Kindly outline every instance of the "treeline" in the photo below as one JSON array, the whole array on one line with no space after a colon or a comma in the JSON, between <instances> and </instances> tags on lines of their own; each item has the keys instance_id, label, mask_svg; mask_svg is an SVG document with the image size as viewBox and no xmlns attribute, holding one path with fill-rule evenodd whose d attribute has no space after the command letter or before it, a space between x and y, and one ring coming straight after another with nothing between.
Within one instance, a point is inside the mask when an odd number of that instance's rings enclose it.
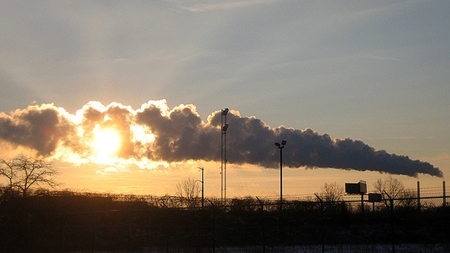
<instances>
[{"instance_id":1,"label":"treeline","mask_svg":"<svg viewBox=\"0 0 450 253\"><path fill-rule=\"evenodd\" d=\"M438 243L449 244L450 210L446 207L432 207L420 210L401 205L391 210L388 205L376 210L367 209L363 212L346 201L320 202L312 200L294 201L283 201L282 212L277 201L265 199L249 198L232 199L224 203L217 199L206 199L202 208L200 199L194 207L186 208L182 198L167 196L106 195L87 193L39 191L25 197L2 191L0 206L0 244L2 252L16 252L33 251L58 252L102 250L129 251L155 247L163 249L191 249L197 252L213 252L215 248L222 246L258 246L262 249L282 245L348 244L401 243Z\"/></svg>"}]
</instances>

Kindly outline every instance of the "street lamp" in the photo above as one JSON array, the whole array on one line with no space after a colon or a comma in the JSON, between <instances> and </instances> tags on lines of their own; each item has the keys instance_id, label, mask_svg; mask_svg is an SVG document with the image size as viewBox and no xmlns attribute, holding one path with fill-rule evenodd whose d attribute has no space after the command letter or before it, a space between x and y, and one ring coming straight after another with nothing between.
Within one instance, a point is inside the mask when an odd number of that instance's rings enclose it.
<instances>
[{"instance_id":1,"label":"street lamp","mask_svg":"<svg viewBox=\"0 0 450 253\"><path fill-rule=\"evenodd\" d=\"M226 203L226 165L227 161L226 156L226 133L229 126L227 123L226 117L230 109L226 108L222 110L221 111L221 199L223 202L224 198Z\"/></svg>"},{"instance_id":2,"label":"street lamp","mask_svg":"<svg viewBox=\"0 0 450 253\"><path fill-rule=\"evenodd\" d=\"M201 182L200 180L196 180L199 181L202 185L202 190L201 188L202 196L202 211L204 208L204 169L203 167L199 167L200 171L201 169L202 174L202 178Z\"/></svg>"},{"instance_id":3,"label":"street lamp","mask_svg":"<svg viewBox=\"0 0 450 253\"><path fill-rule=\"evenodd\" d=\"M279 148L280 152L280 214L281 216L282 206L282 195L283 197L282 191L283 187L282 186L282 151L285 145L286 145L286 141L284 140L282 140L281 144L277 142L274 144Z\"/></svg>"}]
</instances>

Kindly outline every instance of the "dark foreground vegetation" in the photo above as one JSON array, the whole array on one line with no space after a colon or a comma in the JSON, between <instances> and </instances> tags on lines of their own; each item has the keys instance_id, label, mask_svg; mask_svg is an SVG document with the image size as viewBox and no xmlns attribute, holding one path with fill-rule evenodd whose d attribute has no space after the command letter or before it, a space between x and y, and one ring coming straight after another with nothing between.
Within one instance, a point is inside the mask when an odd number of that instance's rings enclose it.
<instances>
[{"instance_id":1,"label":"dark foreground vegetation","mask_svg":"<svg viewBox=\"0 0 450 253\"><path fill-rule=\"evenodd\" d=\"M96 194L65 192L45 192L26 197L3 194L0 200L0 248L2 252L15 252L36 251L45 252L104 251L108 250L132 251L155 247L166 248L168 253L173 249L185 248L198 249L197 252L213 252L216 248L226 246L258 246L261 252L266 248L282 245L288 246L297 245L378 244L396 244L413 243L450 245L450 211L448 207L440 206L419 209L405 206L392 209L387 205L381 205L373 211L369 204L364 212L350 203L342 201L320 203L316 201L286 201L281 213L277 201L246 198L229 200L225 207L217 200L205 200L203 209L199 200L195 206L181 208L183 200L175 197L104 196Z\"/></svg>"}]
</instances>

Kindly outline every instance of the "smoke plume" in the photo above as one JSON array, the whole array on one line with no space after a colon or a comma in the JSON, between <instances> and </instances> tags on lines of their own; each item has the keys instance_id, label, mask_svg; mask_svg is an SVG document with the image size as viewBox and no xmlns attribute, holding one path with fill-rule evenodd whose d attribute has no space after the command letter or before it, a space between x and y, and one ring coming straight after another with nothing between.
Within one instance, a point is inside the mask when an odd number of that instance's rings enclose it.
<instances>
[{"instance_id":1,"label":"smoke plume","mask_svg":"<svg viewBox=\"0 0 450 253\"><path fill-rule=\"evenodd\" d=\"M93 148L91 144L94 138L95 127L115 129L121 136L121 147L115 155L120 158L136 161L145 158L154 161L179 162L190 160L220 161L221 111L212 112L205 123L192 105L180 105L171 109L167 105L165 101L160 101L149 101L136 110L130 107L115 103L105 106L97 102L90 102L73 115L67 112L62 108L52 105L30 106L26 109L13 111L9 114L0 113L0 142L4 142L16 147L23 147L33 150L39 155L49 157L64 157L60 152L70 152L81 158L87 159L92 156ZM286 140L287 144L283 151L283 165L294 168L305 166L311 168L315 167L365 171L366 170L414 176L419 173L442 177L442 172L429 163L411 159L406 156L390 154L383 150L376 150L359 140L343 139L333 139L327 134L322 135L311 129L300 130L283 127L272 128L256 117L242 117L238 111L231 110L226 117L229 127L227 131L227 161L233 164L253 164L268 168L276 168L278 164L278 148L273 144L277 141Z\"/></svg>"}]
</instances>

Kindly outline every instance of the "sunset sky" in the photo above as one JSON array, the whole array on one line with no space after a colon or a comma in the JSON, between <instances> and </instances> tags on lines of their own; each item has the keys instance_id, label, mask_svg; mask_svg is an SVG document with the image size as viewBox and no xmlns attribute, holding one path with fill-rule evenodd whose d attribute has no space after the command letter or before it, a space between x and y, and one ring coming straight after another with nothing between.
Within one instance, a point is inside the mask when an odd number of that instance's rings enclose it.
<instances>
[{"instance_id":1,"label":"sunset sky","mask_svg":"<svg viewBox=\"0 0 450 253\"><path fill-rule=\"evenodd\" d=\"M0 1L0 159L9 159L17 154L30 152L51 159L59 172L60 189L160 195L175 194L177 183L188 178L201 179L200 167L205 167L205 195L220 197L220 110L229 107L227 139L227 196L276 196L279 192L278 148L273 143L285 139L283 181L285 195L310 195L321 190L324 183L366 181L370 192L376 179L391 176L414 188L418 180L424 188L440 187L450 174L450 2L446 0L360 1L223 0L91 1Z\"/></svg>"}]
</instances>

